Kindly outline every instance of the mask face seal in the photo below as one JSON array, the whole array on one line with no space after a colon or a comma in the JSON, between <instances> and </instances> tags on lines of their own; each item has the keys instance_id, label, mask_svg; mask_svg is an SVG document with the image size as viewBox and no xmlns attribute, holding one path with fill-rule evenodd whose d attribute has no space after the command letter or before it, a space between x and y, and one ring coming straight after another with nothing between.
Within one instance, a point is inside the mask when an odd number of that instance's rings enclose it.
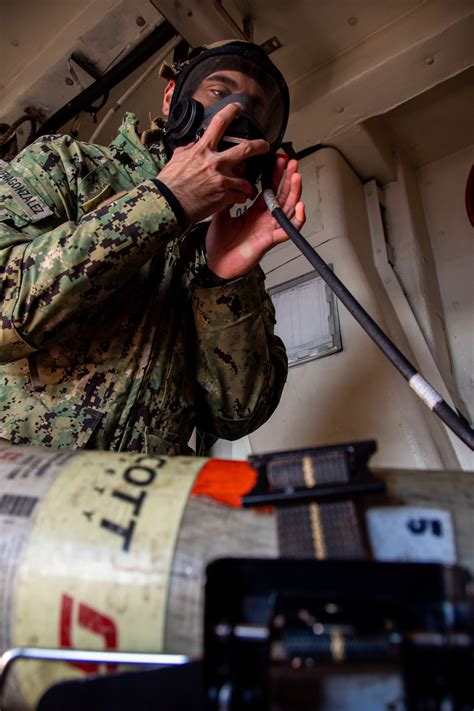
<instances>
[{"instance_id":1,"label":"mask face seal","mask_svg":"<svg viewBox=\"0 0 474 711\"><path fill-rule=\"evenodd\" d=\"M178 77L172 99L165 135L171 149L197 141L203 134L214 116L227 104L235 102L242 104L242 111L227 128L225 134L219 144L218 151L226 150L241 140L264 139L268 141L273 154L281 143L287 122L289 106L288 89L280 73L259 47L250 44L240 43L222 47L216 50L205 51L189 64ZM268 160L268 155L252 157L245 162L245 177L255 184Z\"/></svg>"},{"instance_id":2,"label":"mask face seal","mask_svg":"<svg viewBox=\"0 0 474 711\"><path fill-rule=\"evenodd\" d=\"M230 125L217 146L218 151L224 151L236 145L242 140L266 139L264 131L255 118L251 98L244 94L231 94L212 105L205 108L201 103L191 98L183 98L178 102L170 113L166 131L168 142L173 149L180 145L185 145L192 141L197 141L204 133L214 116L227 104L236 102L242 105L242 111ZM252 157L246 160L241 175L254 184L258 181L267 159L266 155Z\"/></svg>"}]
</instances>

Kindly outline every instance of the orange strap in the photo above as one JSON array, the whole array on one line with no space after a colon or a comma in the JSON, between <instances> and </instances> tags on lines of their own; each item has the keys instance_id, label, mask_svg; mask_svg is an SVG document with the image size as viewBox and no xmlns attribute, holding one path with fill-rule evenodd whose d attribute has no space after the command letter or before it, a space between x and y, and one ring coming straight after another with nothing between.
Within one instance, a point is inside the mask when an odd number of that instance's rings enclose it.
<instances>
[{"instance_id":1,"label":"orange strap","mask_svg":"<svg viewBox=\"0 0 474 711\"><path fill-rule=\"evenodd\" d=\"M241 498L252 489L256 482L257 474L254 468L244 461L210 459L203 467L198 474L191 494L211 497L216 501L235 508L241 508Z\"/></svg>"}]
</instances>

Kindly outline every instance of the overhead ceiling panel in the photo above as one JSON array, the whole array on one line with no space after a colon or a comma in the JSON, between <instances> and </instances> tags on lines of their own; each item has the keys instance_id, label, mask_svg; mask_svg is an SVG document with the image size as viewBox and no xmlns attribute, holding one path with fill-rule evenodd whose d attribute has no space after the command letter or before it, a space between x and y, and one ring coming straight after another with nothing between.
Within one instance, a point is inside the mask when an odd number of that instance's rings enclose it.
<instances>
[{"instance_id":1,"label":"overhead ceiling panel","mask_svg":"<svg viewBox=\"0 0 474 711\"><path fill-rule=\"evenodd\" d=\"M70 62L71 53L77 52L83 56L99 75L126 52L157 24L163 19L149 0L91 0L83 2L79 0L43 0L39 2L32 0L18 0L11 2L0 0L0 40L2 54L0 64L0 117L9 121L24 113L26 107L32 107L47 116L69 101L93 81L92 76Z\"/></svg>"},{"instance_id":2,"label":"overhead ceiling panel","mask_svg":"<svg viewBox=\"0 0 474 711\"><path fill-rule=\"evenodd\" d=\"M281 2L273 0L223 0L223 6L236 22L241 23L241 17L250 17L253 25L255 42L261 44L275 34L284 46L273 54L272 58L283 72L289 84L320 65L329 62L420 5L424 4L425 0L324 0L293 0L289 2Z\"/></svg>"},{"instance_id":3,"label":"overhead ceiling panel","mask_svg":"<svg viewBox=\"0 0 474 711\"><path fill-rule=\"evenodd\" d=\"M418 167L464 148L474 143L473 121L474 117L474 68L471 68L386 113L384 117L396 140L396 144L403 147L410 157L412 164Z\"/></svg>"}]
</instances>

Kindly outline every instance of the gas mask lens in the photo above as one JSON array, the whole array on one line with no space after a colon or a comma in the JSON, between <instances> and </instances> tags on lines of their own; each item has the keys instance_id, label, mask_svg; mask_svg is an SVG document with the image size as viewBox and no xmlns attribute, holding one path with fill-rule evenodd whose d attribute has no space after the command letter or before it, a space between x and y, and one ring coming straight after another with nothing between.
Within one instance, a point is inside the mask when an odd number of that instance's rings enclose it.
<instances>
[{"instance_id":1,"label":"gas mask lens","mask_svg":"<svg viewBox=\"0 0 474 711\"><path fill-rule=\"evenodd\" d=\"M273 146L281 134L285 112L282 94L279 87L271 76L254 62L245 58L230 55L226 56L210 57L199 64L184 83L181 92L181 98L192 98L202 104L209 114L217 113L208 110L218 104L217 111L227 103L237 101L243 105L243 111L247 116L260 130L261 135Z\"/></svg>"}]
</instances>

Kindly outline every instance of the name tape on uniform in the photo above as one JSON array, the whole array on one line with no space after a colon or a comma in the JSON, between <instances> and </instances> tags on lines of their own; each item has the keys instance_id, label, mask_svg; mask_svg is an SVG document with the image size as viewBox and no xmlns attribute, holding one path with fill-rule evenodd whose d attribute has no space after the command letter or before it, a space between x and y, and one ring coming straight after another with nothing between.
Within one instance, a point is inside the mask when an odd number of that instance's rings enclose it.
<instances>
[{"instance_id":1,"label":"name tape on uniform","mask_svg":"<svg viewBox=\"0 0 474 711\"><path fill-rule=\"evenodd\" d=\"M12 196L20 207L24 210L32 222L38 221L53 214L53 212L39 196L32 193L17 176L13 175L0 165L0 180L9 186Z\"/></svg>"}]
</instances>

